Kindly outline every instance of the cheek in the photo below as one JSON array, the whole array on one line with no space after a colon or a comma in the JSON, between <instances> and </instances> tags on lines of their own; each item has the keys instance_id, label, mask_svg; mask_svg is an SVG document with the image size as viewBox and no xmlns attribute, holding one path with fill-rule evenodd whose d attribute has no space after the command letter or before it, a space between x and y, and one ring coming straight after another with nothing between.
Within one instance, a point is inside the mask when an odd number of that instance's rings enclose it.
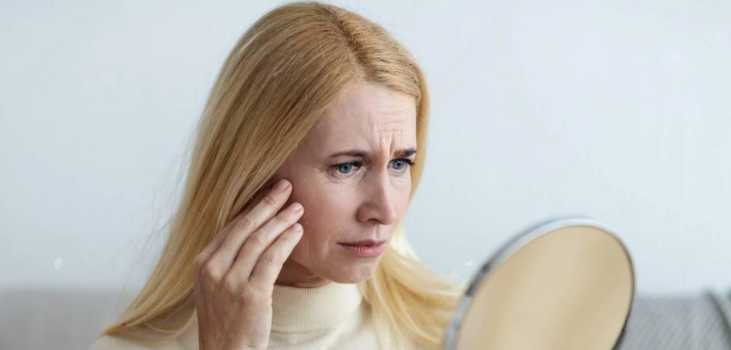
<instances>
[{"instance_id":1,"label":"cheek","mask_svg":"<svg viewBox=\"0 0 731 350\"><path fill-rule=\"evenodd\" d=\"M311 204L309 205L302 203L306 210L298 222L302 225L304 232L303 239L307 238L314 241L325 241L329 239L334 239L339 229L341 229L347 224L346 220L351 217L344 205L333 205L333 203L319 202L315 205Z\"/></svg>"},{"instance_id":2,"label":"cheek","mask_svg":"<svg viewBox=\"0 0 731 350\"><path fill-rule=\"evenodd\" d=\"M410 194L411 194L411 181L404 181L404 183L399 187L394 199L397 204L396 204L399 214L403 214L408 206Z\"/></svg>"},{"instance_id":3,"label":"cheek","mask_svg":"<svg viewBox=\"0 0 731 350\"><path fill-rule=\"evenodd\" d=\"M312 227L316 229L320 229L324 227L332 227L349 217L349 213L352 209L353 201L347 199L353 197L351 193L335 186L329 186L321 184L307 186L307 188L292 194L292 201L296 201L304 206L304 213L299 222L301 223L306 231L308 227Z\"/></svg>"},{"instance_id":4,"label":"cheek","mask_svg":"<svg viewBox=\"0 0 731 350\"><path fill-rule=\"evenodd\" d=\"M335 221L337 217L333 217L327 214L326 211L321 208L316 210L312 208L309 212L305 212L299 222L303 228L303 235L299 242L292 252L292 257L299 263L309 268L320 265L324 261L328 261L332 256L332 252L338 239L337 234L341 225Z\"/></svg>"},{"instance_id":5,"label":"cheek","mask_svg":"<svg viewBox=\"0 0 731 350\"><path fill-rule=\"evenodd\" d=\"M330 189L314 190L301 193L297 197L293 196L292 200L302 204L305 209L304 213L298 222L302 225L304 231L299 243L295 249L295 255L302 257L303 256L321 255L327 252L339 239L339 235L341 230L347 227L347 221L351 216L351 208L341 201L334 200L339 197Z\"/></svg>"}]
</instances>

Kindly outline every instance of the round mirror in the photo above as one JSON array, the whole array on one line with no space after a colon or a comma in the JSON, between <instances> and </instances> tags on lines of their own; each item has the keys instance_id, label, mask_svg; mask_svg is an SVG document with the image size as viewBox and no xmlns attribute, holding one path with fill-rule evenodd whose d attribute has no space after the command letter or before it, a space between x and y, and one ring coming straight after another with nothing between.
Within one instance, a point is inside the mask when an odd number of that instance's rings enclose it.
<instances>
[{"instance_id":1,"label":"round mirror","mask_svg":"<svg viewBox=\"0 0 731 350\"><path fill-rule=\"evenodd\" d=\"M588 218L553 219L534 226L521 233L498 250L492 258L476 273L457 308L452 322L445 333L445 348L461 350L483 349L488 350L611 350L620 349L635 292L635 277L631 257L623 244L607 225Z\"/></svg>"}]
</instances>

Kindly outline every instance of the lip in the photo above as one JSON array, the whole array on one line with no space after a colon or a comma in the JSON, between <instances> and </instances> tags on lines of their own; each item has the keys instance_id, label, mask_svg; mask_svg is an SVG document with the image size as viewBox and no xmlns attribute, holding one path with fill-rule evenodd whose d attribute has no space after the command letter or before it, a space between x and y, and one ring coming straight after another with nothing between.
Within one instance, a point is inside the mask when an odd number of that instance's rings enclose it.
<instances>
[{"instance_id":1,"label":"lip","mask_svg":"<svg viewBox=\"0 0 731 350\"><path fill-rule=\"evenodd\" d=\"M376 257L382 254L385 250L387 246L385 241L365 240L361 241L342 243L337 244L342 247L349 252L357 256L362 257Z\"/></svg>"},{"instance_id":2,"label":"lip","mask_svg":"<svg viewBox=\"0 0 731 350\"><path fill-rule=\"evenodd\" d=\"M359 245L368 246L373 246L381 244L386 242L386 240L379 240L368 239L364 240L349 242L340 242L339 244L352 245L361 246Z\"/></svg>"}]
</instances>

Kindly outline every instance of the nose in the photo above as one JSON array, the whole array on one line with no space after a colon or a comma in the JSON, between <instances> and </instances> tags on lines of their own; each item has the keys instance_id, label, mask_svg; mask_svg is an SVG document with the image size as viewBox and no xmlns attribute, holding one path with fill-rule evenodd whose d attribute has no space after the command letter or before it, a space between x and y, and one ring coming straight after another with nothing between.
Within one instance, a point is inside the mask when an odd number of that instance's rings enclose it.
<instances>
[{"instance_id":1,"label":"nose","mask_svg":"<svg viewBox=\"0 0 731 350\"><path fill-rule=\"evenodd\" d=\"M371 178L366 180L367 193L365 195L365 200L358 212L358 217L359 221L364 222L371 220L375 220L384 225L391 225L398 219L394 199L394 189L387 173L388 172L371 172Z\"/></svg>"}]
</instances>

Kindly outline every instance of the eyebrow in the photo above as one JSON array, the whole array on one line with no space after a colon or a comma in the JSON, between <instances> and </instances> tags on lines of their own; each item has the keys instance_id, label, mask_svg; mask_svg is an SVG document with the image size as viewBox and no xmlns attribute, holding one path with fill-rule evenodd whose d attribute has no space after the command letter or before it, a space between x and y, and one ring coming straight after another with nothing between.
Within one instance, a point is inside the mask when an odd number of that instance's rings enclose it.
<instances>
[{"instance_id":1,"label":"eyebrow","mask_svg":"<svg viewBox=\"0 0 731 350\"><path fill-rule=\"evenodd\" d=\"M344 155L361 158L367 160L371 158L371 155L367 151L354 149L355 150L350 150L336 153L331 155L330 158L335 158L339 156L344 156ZM396 156L401 157L408 157L416 153L418 151L414 148L407 148L409 149L404 149L396 151Z\"/></svg>"}]
</instances>

